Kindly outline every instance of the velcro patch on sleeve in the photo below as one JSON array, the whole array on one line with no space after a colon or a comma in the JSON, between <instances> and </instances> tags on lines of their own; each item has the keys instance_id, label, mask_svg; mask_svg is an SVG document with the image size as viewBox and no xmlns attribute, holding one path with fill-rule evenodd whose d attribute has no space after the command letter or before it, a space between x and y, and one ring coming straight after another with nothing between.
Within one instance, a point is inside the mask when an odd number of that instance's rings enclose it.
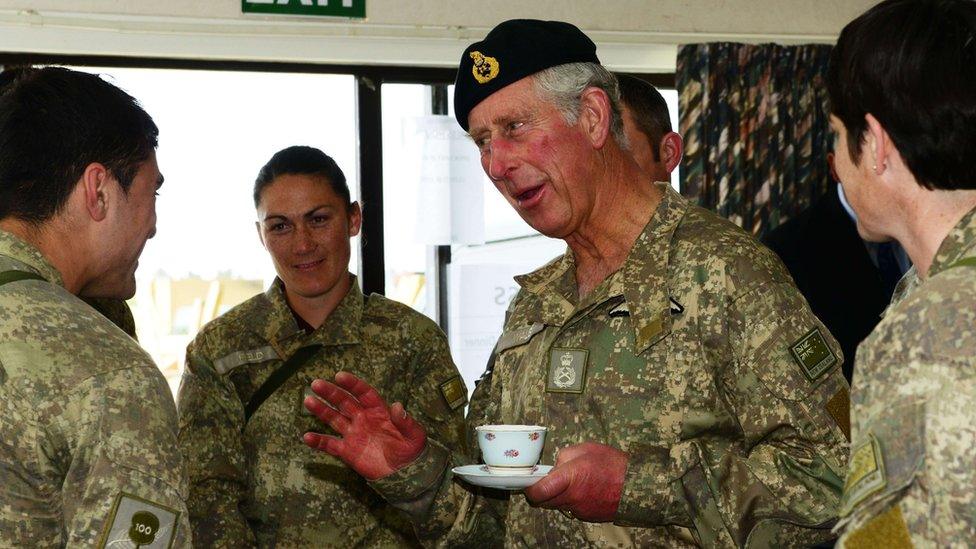
<instances>
[{"instance_id":1,"label":"velcro patch on sleeve","mask_svg":"<svg viewBox=\"0 0 976 549\"><path fill-rule=\"evenodd\" d=\"M820 377L834 366L838 360L828 345L819 327L810 331L790 346L790 353L796 363L800 366L808 380L812 382Z\"/></svg>"},{"instance_id":2,"label":"velcro patch on sleeve","mask_svg":"<svg viewBox=\"0 0 976 549\"><path fill-rule=\"evenodd\" d=\"M834 420L840 428L849 442L851 437L850 410L850 398L849 393L846 389L842 388L826 403L826 408L829 414Z\"/></svg>"},{"instance_id":3,"label":"velcro patch on sleeve","mask_svg":"<svg viewBox=\"0 0 976 549\"><path fill-rule=\"evenodd\" d=\"M107 528L98 548L135 547L157 549L169 549L174 541L180 513L173 509L145 499L122 492L118 495L112 509Z\"/></svg>"},{"instance_id":4,"label":"velcro patch on sleeve","mask_svg":"<svg viewBox=\"0 0 976 549\"><path fill-rule=\"evenodd\" d=\"M869 496L885 487L886 481L883 459L878 441L873 434L869 434L867 440L859 445L852 451L848 473L841 502L841 515L846 516L861 502Z\"/></svg>"},{"instance_id":5,"label":"velcro patch on sleeve","mask_svg":"<svg viewBox=\"0 0 976 549\"><path fill-rule=\"evenodd\" d=\"M851 549L872 549L882 547L886 549L911 549L913 545L910 534L901 512L899 504L895 503L893 507L873 518L859 528L848 535L844 542L845 547Z\"/></svg>"},{"instance_id":6,"label":"velcro patch on sleeve","mask_svg":"<svg viewBox=\"0 0 976 549\"><path fill-rule=\"evenodd\" d=\"M460 377L455 377L439 385L441 392L448 406L452 410L456 410L467 402L467 393L463 383Z\"/></svg>"}]
</instances>

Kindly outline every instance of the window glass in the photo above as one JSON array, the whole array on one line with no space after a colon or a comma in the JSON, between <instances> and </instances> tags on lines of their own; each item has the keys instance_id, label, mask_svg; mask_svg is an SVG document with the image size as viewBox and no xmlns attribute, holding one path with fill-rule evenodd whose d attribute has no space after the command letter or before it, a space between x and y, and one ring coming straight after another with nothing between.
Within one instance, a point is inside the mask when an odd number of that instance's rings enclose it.
<instances>
[{"instance_id":1,"label":"window glass","mask_svg":"<svg viewBox=\"0 0 976 549\"><path fill-rule=\"evenodd\" d=\"M334 158L346 174L354 200L359 196L358 178L355 85L353 76L182 70L102 68L81 67L77 69L99 73L137 98L161 129L157 158L165 180L157 202L157 234L146 246L137 271L138 292L131 302L140 341L176 390L187 345L203 324L266 288L276 276L270 259L258 240L252 191L254 180L260 168L276 151L291 145L310 145L321 149ZM359 273L359 238L355 238L350 270Z\"/></svg>"}]
</instances>

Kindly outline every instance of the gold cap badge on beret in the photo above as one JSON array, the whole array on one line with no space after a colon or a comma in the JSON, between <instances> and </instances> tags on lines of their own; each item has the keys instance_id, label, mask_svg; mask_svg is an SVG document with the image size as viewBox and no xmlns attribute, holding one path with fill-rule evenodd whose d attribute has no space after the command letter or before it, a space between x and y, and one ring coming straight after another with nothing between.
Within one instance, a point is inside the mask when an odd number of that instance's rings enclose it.
<instances>
[{"instance_id":1,"label":"gold cap badge on beret","mask_svg":"<svg viewBox=\"0 0 976 549\"><path fill-rule=\"evenodd\" d=\"M499 71L499 64L496 58L485 56L481 53L477 51L473 51L468 54L473 61L472 72L474 77L479 83L484 84L490 81L498 75Z\"/></svg>"}]
</instances>

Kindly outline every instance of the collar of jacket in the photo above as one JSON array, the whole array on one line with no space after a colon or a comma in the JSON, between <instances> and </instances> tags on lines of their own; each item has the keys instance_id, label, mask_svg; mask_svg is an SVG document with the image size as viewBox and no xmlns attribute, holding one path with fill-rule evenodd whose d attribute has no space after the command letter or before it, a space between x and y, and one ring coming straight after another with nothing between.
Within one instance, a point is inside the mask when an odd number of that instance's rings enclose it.
<instances>
[{"instance_id":1,"label":"collar of jacket","mask_svg":"<svg viewBox=\"0 0 976 549\"><path fill-rule=\"evenodd\" d=\"M688 209L690 203L668 185L661 182L663 193L661 202L632 247L627 258L619 270L602 283L581 303L576 303L575 261L570 251L534 272L516 277L517 282L531 299L539 300L538 306L532 307L529 320L555 326L562 326L578 312L598 303L621 296L634 330L635 351L638 355L671 332L671 321L668 270L673 235Z\"/></svg>"},{"instance_id":2,"label":"collar of jacket","mask_svg":"<svg viewBox=\"0 0 976 549\"><path fill-rule=\"evenodd\" d=\"M314 344L329 346L358 344L361 340L361 323L365 300L355 275L350 274L352 281L350 289L335 309L317 329L310 334L306 334L297 324L286 301L283 282L277 278L264 294L270 305L269 316L263 324L263 336L275 349L283 360L295 352L298 348Z\"/></svg>"},{"instance_id":3,"label":"collar of jacket","mask_svg":"<svg viewBox=\"0 0 976 549\"><path fill-rule=\"evenodd\" d=\"M0 231L0 256L5 256L23 265L24 268L14 268L26 272L33 272L43 277L49 282L63 287L64 285L60 272L51 265L38 249L9 232Z\"/></svg>"},{"instance_id":4,"label":"collar of jacket","mask_svg":"<svg viewBox=\"0 0 976 549\"><path fill-rule=\"evenodd\" d=\"M973 208L959 220L943 241L940 246L929 270L928 277L932 277L965 257L974 255L976 251L976 208Z\"/></svg>"}]
</instances>

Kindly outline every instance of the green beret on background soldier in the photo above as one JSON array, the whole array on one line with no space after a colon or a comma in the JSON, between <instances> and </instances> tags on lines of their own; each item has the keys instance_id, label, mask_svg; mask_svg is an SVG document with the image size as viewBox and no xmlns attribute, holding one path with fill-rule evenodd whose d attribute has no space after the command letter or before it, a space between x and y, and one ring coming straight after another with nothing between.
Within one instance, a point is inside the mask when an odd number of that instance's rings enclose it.
<instances>
[{"instance_id":1,"label":"green beret on background soldier","mask_svg":"<svg viewBox=\"0 0 976 549\"><path fill-rule=\"evenodd\" d=\"M406 518L369 489L364 480L333 457L312 451L300 442L303 432L321 426L302 405L311 379L334 376L340 370L354 372L410 407L429 431L450 447L461 447L463 432L463 408L468 394L450 355L445 335L432 320L406 306L376 294L364 296L354 275L348 272L351 238L360 231L362 216L359 204L351 201L345 177L332 158L315 148L295 146L279 151L260 171L254 186L258 236L270 255L278 276L266 292L250 299L206 325L188 347L186 367L179 392L180 444L187 461L191 486L189 504L196 543L209 547L293 547L414 546L418 543Z\"/></svg>"},{"instance_id":2,"label":"green beret on background soldier","mask_svg":"<svg viewBox=\"0 0 976 549\"><path fill-rule=\"evenodd\" d=\"M593 42L569 23L515 19L501 24L462 54L454 95L456 118L480 149L483 168L505 199L528 224L546 236L566 240L568 252L539 269L516 279L521 289L509 308L504 329L472 398L467 420L469 432L481 424L536 424L548 427L541 463L556 463L551 472L521 494L475 490L452 475L452 466L479 462L477 453L453 451L425 432L398 403L388 408L378 392L348 373L312 385L332 406L308 398L305 405L339 433L340 438L307 433L306 443L338 457L371 481L371 487L396 506L410 512L421 540L446 544L567 547L603 546L803 546L830 538L847 458L848 388L840 369L842 358L836 342L814 316L777 258L740 228L692 204L664 184L654 184L633 159L624 137L616 78L599 64Z\"/></svg>"},{"instance_id":3,"label":"green beret on background soldier","mask_svg":"<svg viewBox=\"0 0 976 549\"><path fill-rule=\"evenodd\" d=\"M852 394L852 452L841 504L840 547L971 547L976 545L976 2L969 0L890 0L876 5L845 27L832 54L828 78L835 143L835 166L850 204L856 212L858 231L866 241L898 240L915 265L900 282L881 322L858 347Z\"/></svg>"},{"instance_id":4,"label":"green beret on background soldier","mask_svg":"<svg viewBox=\"0 0 976 549\"><path fill-rule=\"evenodd\" d=\"M0 97L0 312L0 531L0 547L104 547L109 546L190 547L190 532L184 500L186 485L176 441L176 412L168 385L150 357L130 337L76 296L124 300L135 294L135 267L145 244L155 233L155 195L163 180L156 163L157 126L132 97L94 75L55 67L24 72Z\"/></svg>"}]
</instances>

